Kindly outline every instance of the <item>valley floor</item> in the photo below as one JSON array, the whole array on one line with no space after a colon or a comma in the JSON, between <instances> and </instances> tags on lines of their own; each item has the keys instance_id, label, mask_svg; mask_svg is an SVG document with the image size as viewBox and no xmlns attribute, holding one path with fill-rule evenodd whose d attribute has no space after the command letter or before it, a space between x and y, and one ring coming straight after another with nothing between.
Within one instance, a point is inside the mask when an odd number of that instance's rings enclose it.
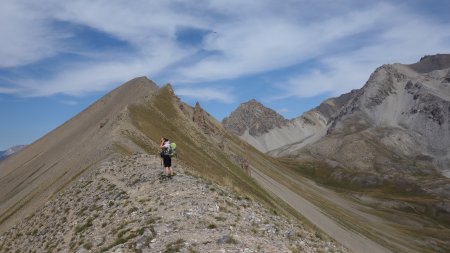
<instances>
[{"instance_id":1,"label":"valley floor","mask_svg":"<svg viewBox=\"0 0 450 253\"><path fill-rule=\"evenodd\" d=\"M260 184L290 205L316 226L327 233L330 236L354 252L387 253L391 251L379 244L356 232L350 230L341 225L330 217L325 214L322 210L301 196L280 183L261 172L253 170L252 175Z\"/></svg>"},{"instance_id":2,"label":"valley floor","mask_svg":"<svg viewBox=\"0 0 450 253\"><path fill-rule=\"evenodd\" d=\"M360 204L353 199L321 186L306 178L285 168L280 168L276 172L268 170L257 170L253 168L251 174L262 186L283 200L311 222L330 236L354 252L448 252L450 244L449 229L431 220L391 209L382 210L382 209Z\"/></svg>"}]
</instances>

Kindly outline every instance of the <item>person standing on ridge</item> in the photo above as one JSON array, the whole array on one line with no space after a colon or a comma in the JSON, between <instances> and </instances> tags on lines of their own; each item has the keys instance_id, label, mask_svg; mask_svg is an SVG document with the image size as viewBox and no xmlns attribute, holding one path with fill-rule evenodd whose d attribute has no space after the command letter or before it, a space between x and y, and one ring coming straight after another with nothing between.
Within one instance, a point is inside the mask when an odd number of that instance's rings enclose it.
<instances>
[{"instance_id":1,"label":"person standing on ridge","mask_svg":"<svg viewBox=\"0 0 450 253\"><path fill-rule=\"evenodd\" d=\"M173 171L171 167L171 158L169 153L170 151L170 143L169 139L165 138L161 138L160 142L161 156L163 160L164 168L164 172L167 177L170 178L173 176Z\"/></svg>"}]
</instances>

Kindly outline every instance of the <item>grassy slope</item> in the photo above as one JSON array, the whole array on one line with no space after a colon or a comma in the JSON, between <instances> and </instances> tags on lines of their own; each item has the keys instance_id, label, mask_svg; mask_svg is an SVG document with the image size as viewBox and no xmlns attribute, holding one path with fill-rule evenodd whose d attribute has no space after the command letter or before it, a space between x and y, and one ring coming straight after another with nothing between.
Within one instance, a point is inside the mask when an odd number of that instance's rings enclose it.
<instances>
[{"instance_id":1,"label":"grassy slope","mask_svg":"<svg viewBox=\"0 0 450 253\"><path fill-rule=\"evenodd\" d=\"M154 145L147 145L149 139L153 143L158 143L160 138L163 136L175 141L177 145L178 156L175 162L181 162L187 165L193 170L192 172L216 183L227 186L233 189L238 193L242 195L254 198L266 204L271 208L289 212L298 216L276 198L270 195L263 189L248 175L242 169L232 162L222 149L207 136L202 133L181 111L177 106L176 96L175 98L169 85L161 88L154 98L146 104L140 105L135 105L130 108L130 115L133 123L148 139L147 141L134 137L130 135L131 139L149 153L158 153L158 148ZM229 149L233 153L241 156L246 154L248 149L252 153L257 151L237 138L226 133L223 133ZM262 153L256 160L268 162L267 158ZM255 162L253 159L250 164Z\"/></svg>"}]
</instances>

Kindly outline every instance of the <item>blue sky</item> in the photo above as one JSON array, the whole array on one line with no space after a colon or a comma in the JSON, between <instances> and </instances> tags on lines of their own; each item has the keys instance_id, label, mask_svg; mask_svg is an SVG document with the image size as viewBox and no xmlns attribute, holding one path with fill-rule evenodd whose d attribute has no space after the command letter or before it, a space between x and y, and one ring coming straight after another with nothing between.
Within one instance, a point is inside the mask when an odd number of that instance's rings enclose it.
<instances>
[{"instance_id":1,"label":"blue sky","mask_svg":"<svg viewBox=\"0 0 450 253\"><path fill-rule=\"evenodd\" d=\"M331 96L336 96L362 86L376 67L386 63L414 63L424 55L450 52L450 0L374 1L344 0L339 1L323 0L308 1L296 0L234 0L192 1L172 0L160 1L138 0L78 0L70 1L48 0L3 0L0 5L0 101L0 150L19 144L29 144L75 115L104 94L130 79L144 75L161 85L171 82L177 95L190 104L199 101L203 107L219 120L226 116L242 102L255 98L288 118L296 117Z\"/></svg>"}]
</instances>

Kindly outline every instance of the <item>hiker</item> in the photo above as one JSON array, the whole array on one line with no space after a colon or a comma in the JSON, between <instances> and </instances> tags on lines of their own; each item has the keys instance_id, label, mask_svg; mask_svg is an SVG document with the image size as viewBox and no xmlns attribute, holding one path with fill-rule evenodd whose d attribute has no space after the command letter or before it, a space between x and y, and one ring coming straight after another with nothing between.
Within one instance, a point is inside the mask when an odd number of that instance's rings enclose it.
<instances>
[{"instance_id":1,"label":"hiker","mask_svg":"<svg viewBox=\"0 0 450 253\"><path fill-rule=\"evenodd\" d=\"M170 143L169 139L165 138L161 138L160 144L161 152L161 157L163 158L164 170L165 175L169 178L171 178L173 175L173 171L171 167L171 157L169 153L170 149Z\"/></svg>"}]
</instances>

